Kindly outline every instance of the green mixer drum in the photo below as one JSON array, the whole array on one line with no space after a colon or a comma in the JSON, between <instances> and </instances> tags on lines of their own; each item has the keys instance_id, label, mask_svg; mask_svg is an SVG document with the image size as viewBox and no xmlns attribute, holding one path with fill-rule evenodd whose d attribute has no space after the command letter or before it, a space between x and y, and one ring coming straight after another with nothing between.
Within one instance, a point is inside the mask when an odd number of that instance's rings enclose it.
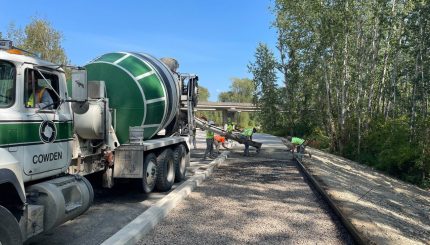
<instances>
[{"instance_id":1,"label":"green mixer drum","mask_svg":"<svg viewBox=\"0 0 430 245\"><path fill-rule=\"evenodd\" d=\"M140 53L120 52L105 54L94 60L85 66L87 70L88 77L88 81L92 81L96 80L105 82L109 101L110 108L115 109L116 133L120 143L127 143L129 136L129 126L142 126L144 129L144 139L150 139L162 129L166 127L175 117L178 107L178 85L176 80L173 75L161 61L149 55Z\"/></svg>"}]
</instances>

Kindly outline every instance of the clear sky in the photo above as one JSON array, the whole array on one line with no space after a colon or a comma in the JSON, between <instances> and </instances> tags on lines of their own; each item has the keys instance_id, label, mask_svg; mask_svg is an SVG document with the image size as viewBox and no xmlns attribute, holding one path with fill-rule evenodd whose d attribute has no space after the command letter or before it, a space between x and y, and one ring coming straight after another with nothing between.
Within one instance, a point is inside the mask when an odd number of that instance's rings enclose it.
<instances>
[{"instance_id":1,"label":"clear sky","mask_svg":"<svg viewBox=\"0 0 430 245\"><path fill-rule=\"evenodd\" d=\"M269 8L274 4L272 0L228 0L212 1L196 0L138 1L89 0L59 1L12 1L0 0L0 31L5 33L9 24L13 21L18 27L23 27L28 24L33 16L41 17L49 20L54 28L62 32L65 38L63 45L69 58L74 65L83 65L92 59L107 52L116 51L136 51L149 53L157 57L174 57L180 62L179 72L195 73L199 75L201 85L209 89L211 101L216 101L219 92L228 90L232 77L251 78L246 66L252 60L258 43L263 42L273 49L276 41L276 32L271 26L274 17Z\"/></svg>"}]
</instances>

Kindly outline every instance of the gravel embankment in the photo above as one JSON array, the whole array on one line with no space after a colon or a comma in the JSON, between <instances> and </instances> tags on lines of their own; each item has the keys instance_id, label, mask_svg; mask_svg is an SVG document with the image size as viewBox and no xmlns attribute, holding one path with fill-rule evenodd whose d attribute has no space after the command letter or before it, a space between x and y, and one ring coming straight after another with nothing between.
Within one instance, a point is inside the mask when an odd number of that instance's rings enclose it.
<instances>
[{"instance_id":1,"label":"gravel embankment","mask_svg":"<svg viewBox=\"0 0 430 245\"><path fill-rule=\"evenodd\" d=\"M336 205L353 225L367 242L378 244L430 244L430 192L423 190L405 182L389 177L370 168L352 161L317 150L311 150L313 155L312 159L305 159L303 163L312 175L319 181Z\"/></svg>"},{"instance_id":2,"label":"gravel embankment","mask_svg":"<svg viewBox=\"0 0 430 245\"><path fill-rule=\"evenodd\" d=\"M263 244L347 244L352 243L351 239L344 229L333 219L329 211L304 180L294 163L290 161L272 160L265 158L244 158L240 156L242 146L238 146L230 159L216 169L211 177L198 187L183 201L138 244L240 244L244 243Z\"/></svg>"}]
</instances>

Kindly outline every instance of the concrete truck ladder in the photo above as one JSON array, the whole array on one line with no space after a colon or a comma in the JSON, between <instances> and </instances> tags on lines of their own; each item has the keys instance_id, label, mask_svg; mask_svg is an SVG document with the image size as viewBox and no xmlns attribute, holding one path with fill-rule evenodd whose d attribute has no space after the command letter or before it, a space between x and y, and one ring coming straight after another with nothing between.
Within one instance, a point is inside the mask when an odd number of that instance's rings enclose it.
<instances>
[{"instance_id":1,"label":"concrete truck ladder","mask_svg":"<svg viewBox=\"0 0 430 245\"><path fill-rule=\"evenodd\" d=\"M205 130L208 130L232 140L237 142L241 144L243 144L247 141L249 142L249 145L256 148L258 153L260 151L262 144L262 143L254 141L251 140L246 140L240 137L239 133L229 133L221 128L217 127L213 125L209 125L206 121L199 118L195 117L195 121L197 126Z\"/></svg>"}]
</instances>

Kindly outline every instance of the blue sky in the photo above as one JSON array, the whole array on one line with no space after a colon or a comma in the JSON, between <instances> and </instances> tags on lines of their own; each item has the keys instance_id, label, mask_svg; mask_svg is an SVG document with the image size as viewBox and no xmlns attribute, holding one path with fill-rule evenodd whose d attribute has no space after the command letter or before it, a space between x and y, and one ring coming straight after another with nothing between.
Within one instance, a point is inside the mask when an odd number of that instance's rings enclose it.
<instances>
[{"instance_id":1,"label":"blue sky","mask_svg":"<svg viewBox=\"0 0 430 245\"><path fill-rule=\"evenodd\" d=\"M174 57L179 61L180 65L179 71L199 74L201 85L209 89L211 95L209 100L216 101L219 92L228 90L233 77L251 77L247 69L247 65L252 60L256 48L259 42L264 42L274 50L276 39L276 32L271 26L274 17L268 8L274 4L269 0L237 0L207 1L189 0L175 1L171 0L163 1L98 1L85 1L81 0L69 1L10 1L0 0L0 31L5 33L9 24L13 22L18 26L23 27L30 22L32 16L42 17L50 21L53 27L62 32L65 38L63 45L69 58L74 65L83 65L92 59L104 53L114 51L136 51L149 53L157 57Z\"/></svg>"}]
</instances>

